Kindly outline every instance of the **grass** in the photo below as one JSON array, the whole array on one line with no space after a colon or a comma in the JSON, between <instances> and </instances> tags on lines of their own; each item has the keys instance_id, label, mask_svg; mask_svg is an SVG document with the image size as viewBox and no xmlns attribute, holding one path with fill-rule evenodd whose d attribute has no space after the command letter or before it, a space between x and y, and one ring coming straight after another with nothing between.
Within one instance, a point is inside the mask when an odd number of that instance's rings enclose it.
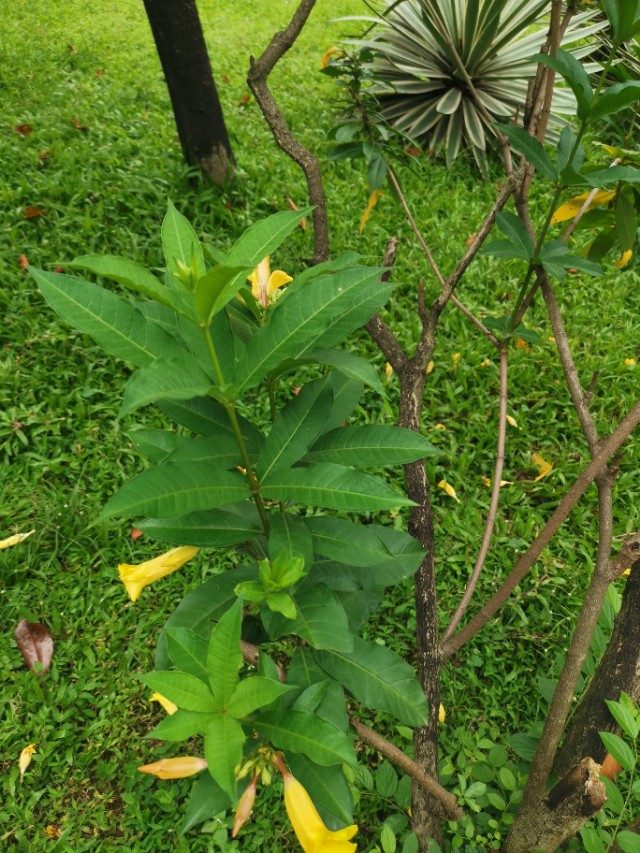
<instances>
[{"instance_id":1,"label":"grass","mask_svg":"<svg viewBox=\"0 0 640 853\"><path fill-rule=\"evenodd\" d=\"M202 2L200 10L238 165L236 181L222 196L184 168L161 75L142 7L119 0L104 8L78 0L58 6L7 0L0 46L0 95L4 104L0 139L0 376L0 455L5 475L0 482L0 538L19 530L37 530L23 545L0 553L0 663L4 672L0 735L0 775L6 794L0 807L0 839L6 851L294 850L274 787L260 797L251 829L241 843L229 841L229 819L208 822L201 831L178 835L190 782L158 783L135 772L136 765L173 751L143 737L160 717L134 675L151 669L156 633L183 593L215 569L215 556L201 555L190 570L165 579L133 607L115 578L118 562L138 562L158 550L150 541L131 542L128 524L88 527L108 497L141 464L127 435L135 419L116 417L127 368L57 322L18 263L21 254L33 265L52 268L86 252L122 254L153 266L160 263L159 224L170 196L211 243L225 248L253 220L306 198L303 180L274 144L244 83L249 53L257 54L291 13L294 3L271 4L257 16L229 0ZM478 759L466 729L501 743L541 716L545 706L536 679L554 676L594 561L595 499L590 490L522 587L486 630L458 655L444 676L443 700L448 712L442 750L463 776ZM440 597L443 619L454 608L474 555L489 496L481 478L491 474L498 367L479 365L493 353L451 307L443 317L434 371L429 377L425 429L443 453L429 471L433 485L445 478L457 489L460 505L435 487ZM541 333L542 344L512 352L509 408L519 427L510 430L501 515L479 597L490 594L584 464L588 454L569 404L543 312L536 306L529 322ZM637 323L640 296L637 273L613 271L602 280L568 278L560 291L584 386L600 370L592 407L602 432L611 428L637 393L639 370L625 366L625 358L640 359ZM388 192L381 198L361 239L356 231L368 194L362 170L349 164L323 165L329 195L332 250L355 249L378 260L388 235L397 232L402 244L395 275L402 284L387 317L407 344L417 332L413 295L418 277L429 279L422 256ZM326 150L335 93L330 82L315 73L319 58L344 27L326 19L361 11L357 0L338 0L314 10L309 26L270 82L295 133L319 153ZM494 195L494 186L480 184L462 157L450 172L428 162L400 172L411 204L443 269L450 270ZM459 296L481 315L500 312L518 287L517 271L483 257L468 273ZM21 618L48 624L56 639L54 666L40 687L24 666L11 635ZM616 492L616 536L638 528L638 438L628 441ZM400 588L369 630L398 650L410 652L413 615L409 588ZM358 780L367 850L375 849L381 824L398 805L394 797L373 797L365 777ZM310 234L299 231L285 247L277 265L293 270L312 252ZM529 452L538 451L555 466L551 475L536 483ZM22 783L16 766L19 751L32 742L38 749ZM373 421L389 419L383 404L370 396L360 414ZM384 361L363 334L352 343L383 369ZM43 215L25 219L28 206L43 210ZM394 376L387 385L392 404L397 391ZM26 136L13 129L27 123L34 129Z\"/></svg>"}]
</instances>

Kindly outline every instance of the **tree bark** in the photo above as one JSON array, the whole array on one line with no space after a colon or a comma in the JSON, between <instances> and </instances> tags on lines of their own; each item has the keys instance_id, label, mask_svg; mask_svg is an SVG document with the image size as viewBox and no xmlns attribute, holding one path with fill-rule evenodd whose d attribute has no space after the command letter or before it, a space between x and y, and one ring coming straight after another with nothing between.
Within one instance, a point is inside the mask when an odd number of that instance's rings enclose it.
<instances>
[{"instance_id":1,"label":"tree bark","mask_svg":"<svg viewBox=\"0 0 640 853\"><path fill-rule=\"evenodd\" d=\"M563 744L557 755L554 765L554 774L561 775L581 756L588 755L601 763L607 752L598 735L598 731L617 731L616 724L605 703L606 699L618 701L621 692L627 693L636 704L640 699L640 559L634 564L623 595L621 608L616 618L611 638L604 654L574 716Z\"/></svg>"},{"instance_id":2,"label":"tree bark","mask_svg":"<svg viewBox=\"0 0 640 853\"><path fill-rule=\"evenodd\" d=\"M215 85L195 0L143 0L165 77L172 105L177 129L185 159L188 164L198 166L217 186L222 186L229 175L232 165L232 152L217 91Z\"/></svg>"},{"instance_id":3,"label":"tree bark","mask_svg":"<svg viewBox=\"0 0 640 853\"><path fill-rule=\"evenodd\" d=\"M530 811L526 822L521 825L517 838L510 835L502 849L502 853L554 853L564 841L577 833L588 819L599 811L606 800L604 785L599 779L600 766L587 757L577 765L546 794L535 810Z\"/></svg>"}]
</instances>

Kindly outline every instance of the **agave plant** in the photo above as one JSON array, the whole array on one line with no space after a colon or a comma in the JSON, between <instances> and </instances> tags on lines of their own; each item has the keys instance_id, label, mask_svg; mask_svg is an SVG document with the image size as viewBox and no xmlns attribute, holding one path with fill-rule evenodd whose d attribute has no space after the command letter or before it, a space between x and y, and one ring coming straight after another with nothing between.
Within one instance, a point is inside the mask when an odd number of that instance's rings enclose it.
<instances>
[{"instance_id":1,"label":"agave plant","mask_svg":"<svg viewBox=\"0 0 640 853\"><path fill-rule=\"evenodd\" d=\"M370 65L384 118L398 130L434 152L444 146L448 165L454 161L462 147L470 147L482 171L486 170L486 150L493 135L491 124L495 121L511 121L522 117L529 83L537 68L531 58L539 51L545 39L549 6L548 0L395 0L374 18L362 18L374 25L367 37L357 40L358 47L373 50L373 58ZM578 59L588 55L593 47L585 40L605 26L594 18L595 12L584 12L573 17L561 42L565 50L571 44ZM569 90L558 87L554 96L553 113L560 115L574 112L574 101Z\"/></svg>"}]
</instances>

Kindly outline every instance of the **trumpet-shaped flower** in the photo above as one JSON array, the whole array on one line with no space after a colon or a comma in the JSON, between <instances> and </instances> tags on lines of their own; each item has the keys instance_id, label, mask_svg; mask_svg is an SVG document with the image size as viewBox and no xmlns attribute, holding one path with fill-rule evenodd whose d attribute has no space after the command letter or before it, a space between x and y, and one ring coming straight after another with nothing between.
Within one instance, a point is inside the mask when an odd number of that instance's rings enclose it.
<instances>
[{"instance_id":1,"label":"trumpet-shaped flower","mask_svg":"<svg viewBox=\"0 0 640 853\"><path fill-rule=\"evenodd\" d=\"M153 582L177 570L198 553L199 547L182 546L173 549L157 557L137 565L120 564L118 568L120 579L123 583L129 596L133 602L137 600L143 588Z\"/></svg>"},{"instance_id":2,"label":"trumpet-shaped flower","mask_svg":"<svg viewBox=\"0 0 640 853\"><path fill-rule=\"evenodd\" d=\"M274 292L279 288L292 281L291 277L281 270L270 271L270 259L267 255L247 278L252 284L252 294L255 300L261 304L266 309Z\"/></svg>"},{"instance_id":3,"label":"trumpet-shaped flower","mask_svg":"<svg viewBox=\"0 0 640 853\"><path fill-rule=\"evenodd\" d=\"M232 838L236 837L239 831L249 818L251 814L256 795L258 774L254 773L251 781L240 798L236 810L234 824L232 830Z\"/></svg>"},{"instance_id":4,"label":"trumpet-shaped flower","mask_svg":"<svg viewBox=\"0 0 640 853\"><path fill-rule=\"evenodd\" d=\"M163 759L151 764L138 767L138 771L156 776L161 779L174 779L185 778L196 774L207 768L207 764L206 760L200 757L190 756L182 756L173 758Z\"/></svg>"},{"instance_id":5,"label":"trumpet-shaped flower","mask_svg":"<svg viewBox=\"0 0 640 853\"><path fill-rule=\"evenodd\" d=\"M297 779L286 769L281 755L277 754L274 759L275 763L283 777L285 790L284 795L285 807L297 838L302 848L305 853L353 853L356 849L356 844L349 841L356 834L358 827L354 825L335 831L329 830L318 813L307 791Z\"/></svg>"},{"instance_id":6,"label":"trumpet-shaped flower","mask_svg":"<svg viewBox=\"0 0 640 853\"><path fill-rule=\"evenodd\" d=\"M149 701L154 702L158 702L168 715L172 715L178 711L178 706L158 692L154 692L151 697Z\"/></svg>"}]
</instances>

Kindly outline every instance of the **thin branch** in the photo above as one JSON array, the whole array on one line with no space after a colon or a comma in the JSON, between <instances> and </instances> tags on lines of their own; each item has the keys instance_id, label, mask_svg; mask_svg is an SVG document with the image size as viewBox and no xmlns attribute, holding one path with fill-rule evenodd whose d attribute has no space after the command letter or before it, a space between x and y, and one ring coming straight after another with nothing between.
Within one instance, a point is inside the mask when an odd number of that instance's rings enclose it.
<instances>
[{"instance_id":1,"label":"thin branch","mask_svg":"<svg viewBox=\"0 0 640 853\"><path fill-rule=\"evenodd\" d=\"M405 368L408 362L408 357L394 333L377 313L364 326L397 375ZM380 281L388 281L391 271L396 259L399 243L398 238L394 236L388 240L382 265L387 269L380 277Z\"/></svg>"},{"instance_id":2,"label":"thin branch","mask_svg":"<svg viewBox=\"0 0 640 853\"><path fill-rule=\"evenodd\" d=\"M570 490L566 493L556 510L527 550L521 557L507 578L492 597L483 606L478 614L462 629L455 634L442 648L443 659L450 657L481 630L499 609L516 587L521 582L582 495L595 478L604 468L608 459L617 451L640 422L640 400L638 400L609 437L600 442L597 454L578 476Z\"/></svg>"},{"instance_id":3,"label":"thin branch","mask_svg":"<svg viewBox=\"0 0 640 853\"><path fill-rule=\"evenodd\" d=\"M257 60L250 56L250 68L247 79L248 84L271 130L277 144L291 159L299 165L305 174L310 200L315 207L312 215L314 226L314 264L328 259L329 250L328 223L325 198L319 164L317 159L310 151L300 144L291 132L267 85L267 78L277 62L294 43L315 4L315 0L302 0L285 30L277 32L263 53Z\"/></svg>"},{"instance_id":4,"label":"thin branch","mask_svg":"<svg viewBox=\"0 0 640 853\"><path fill-rule=\"evenodd\" d=\"M450 298L451 303L480 330L495 347L500 348L500 342L468 308L453 294L452 294Z\"/></svg>"},{"instance_id":5,"label":"thin branch","mask_svg":"<svg viewBox=\"0 0 640 853\"><path fill-rule=\"evenodd\" d=\"M349 715L350 723L361 740L374 748L390 761L403 770L434 798L442 805L445 817L450 820L460 820L463 816L463 812L458 803L456 797L447 791L431 776L397 747L389 742L376 732Z\"/></svg>"},{"instance_id":6,"label":"thin branch","mask_svg":"<svg viewBox=\"0 0 640 853\"><path fill-rule=\"evenodd\" d=\"M443 644L451 638L462 620L475 590L487 556L497 513L505 456L507 401L508 353L507 347L503 346L500 351L500 381L498 430L497 447L490 504L480 548L473 570L461 599L442 637Z\"/></svg>"}]
</instances>

